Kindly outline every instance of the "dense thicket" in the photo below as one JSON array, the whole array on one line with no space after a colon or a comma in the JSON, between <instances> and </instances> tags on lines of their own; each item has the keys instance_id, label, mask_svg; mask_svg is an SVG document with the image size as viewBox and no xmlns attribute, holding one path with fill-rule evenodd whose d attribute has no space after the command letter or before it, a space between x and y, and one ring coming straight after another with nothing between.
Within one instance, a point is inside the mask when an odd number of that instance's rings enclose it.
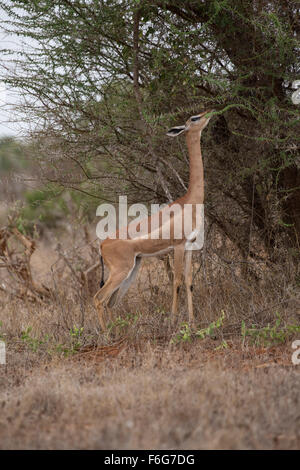
<instances>
[{"instance_id":1,"label":"dense thicket","mask_svg":"<svg viewBox=\"0 0 300 470\"><path fill-rule=\"evenodd\" d=\"M23 107L31 121L39 123L34 136L45 174L50 181L80 190L95 200L116 200L119 193L128 194L132 201L164 202L177 197L185 191L188 179L188 165L184 140L170 141L165 132L170 125L181 125L189 116L209 107L217 107L219 113L206 131L202 141L206 181L206 214L209 220L233 242L244 259L264 257L263 252L272 260L289 252L297 263L299 255L300 225L300 192L299 125L300 107L291 102L292 81L299 78L299 60L300 8L297 0L192 0L186 1L108 0L19 0L0 2L10 19L6 26L31 40L15 62L15 70L6 81L22 90L26 99Z\"/></svg>"}]
</instances>

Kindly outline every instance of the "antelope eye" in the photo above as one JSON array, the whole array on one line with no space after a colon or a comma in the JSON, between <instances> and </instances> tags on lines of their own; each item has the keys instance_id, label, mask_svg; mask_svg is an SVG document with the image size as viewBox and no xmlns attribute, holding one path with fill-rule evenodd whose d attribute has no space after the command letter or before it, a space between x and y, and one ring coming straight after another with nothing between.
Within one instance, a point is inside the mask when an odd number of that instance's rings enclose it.
<instances>
[{"instance_id":1,"label":"antelope eye","mask_svg":"<svg viewBox=\"0 0 300 470\"><path fill-rule=\"evenodd\" d=\"M192 122L195 122L201 119L201 116L192 116L191 119Z\"/></svg>"}]
</instances>

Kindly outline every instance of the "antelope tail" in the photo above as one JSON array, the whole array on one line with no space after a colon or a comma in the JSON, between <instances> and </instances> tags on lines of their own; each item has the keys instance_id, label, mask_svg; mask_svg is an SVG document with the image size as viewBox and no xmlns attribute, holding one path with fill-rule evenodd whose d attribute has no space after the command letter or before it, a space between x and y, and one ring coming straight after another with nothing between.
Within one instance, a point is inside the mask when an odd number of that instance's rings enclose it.
<instances>
[{"instance_id":1,"label":"antelope tail","mask_svg":"<svg viewBox=\"0 0 300 470\"><path fill-rule=\"evenodd\" d=\"M105 283L104 280L104 264L102 255L100 253L100 260L102 272L101 276L100 287L101 288L103 287Z\"/></svg>"}]
</instances>

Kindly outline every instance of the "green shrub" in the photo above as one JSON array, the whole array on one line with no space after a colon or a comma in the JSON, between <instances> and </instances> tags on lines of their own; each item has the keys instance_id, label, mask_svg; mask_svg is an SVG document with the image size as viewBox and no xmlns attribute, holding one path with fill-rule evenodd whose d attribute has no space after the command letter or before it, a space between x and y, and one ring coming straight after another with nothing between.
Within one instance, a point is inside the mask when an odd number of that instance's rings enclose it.
<instances>
[{"instance_id":1,"label":"green shrub","mask_svg":"<svg viewBox=\"0 0 300 470\"><path fill-rule=\"evenodd\" d=\"M300 332L300 325L292 324L288 324L282 325L282 320L279 314L276 312L276 320L273 326L269 324L264 327L260 327L256 325L252 324L251 328L247 328L244 321L242 322L241 333L243 338L243 342L245 342L246 337L249 337L251 344L255 344L257 346L270 346L278 344L283 344L296 334Z\"/></svg>"}]
</instances>

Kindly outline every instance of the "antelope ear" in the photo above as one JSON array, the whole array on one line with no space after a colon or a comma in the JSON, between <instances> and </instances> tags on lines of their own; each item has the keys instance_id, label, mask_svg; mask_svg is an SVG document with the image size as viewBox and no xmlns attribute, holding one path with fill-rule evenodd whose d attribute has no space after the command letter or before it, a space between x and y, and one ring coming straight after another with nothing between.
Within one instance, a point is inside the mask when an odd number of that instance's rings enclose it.
<instances>
[{"instance_id":1,"label":"antelope ear","mask_svg":"<svg viewBox=\"0 0 300 470\"><path fill-rule=\"evenodd\" d=\"M186 127L184 126L178 126L176 127L170 128L166 134L168 136L174 137L179 135L180 134L185 131Z\"/></svg>"}]
</instances>

